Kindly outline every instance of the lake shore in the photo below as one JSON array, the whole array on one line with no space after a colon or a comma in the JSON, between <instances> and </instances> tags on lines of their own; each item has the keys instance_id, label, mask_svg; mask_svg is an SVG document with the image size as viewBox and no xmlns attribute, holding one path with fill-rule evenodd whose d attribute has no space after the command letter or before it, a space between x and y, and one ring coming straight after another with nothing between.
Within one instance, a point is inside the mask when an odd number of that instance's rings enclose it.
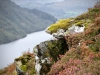
<instances>
[{"instance_id":1,"label":"lake shore","mask_svg":"<svg viewBox=\"0 0 100 75\"><path fill-rule=\"evenodd\" d=\"M1 61L0 68L1 68L5 67L10 64L13 63L14 59L20 56L20 54L21 56L24 51L28 51L30 48L30 51L32 51L34 46L35 46L41 42L48 40L51 38L52 38L52 36L46 33L44 32L46 31L37 31L39 32L34 32L30 34L27 34L27 36L21 39L8 43L0 45L0 51L1 49L0 56Z\"/></svg>"}]
</instances>

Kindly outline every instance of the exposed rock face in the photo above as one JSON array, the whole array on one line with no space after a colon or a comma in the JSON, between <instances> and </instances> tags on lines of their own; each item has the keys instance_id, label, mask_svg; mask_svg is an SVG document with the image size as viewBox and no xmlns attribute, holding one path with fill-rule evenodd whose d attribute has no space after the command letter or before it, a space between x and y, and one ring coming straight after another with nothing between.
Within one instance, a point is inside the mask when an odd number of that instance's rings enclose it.
<instances>
[{"instance_id":1,"label":"exposed rock face","mask_svg":"<svg viewBox=\"0 0 100 75\"><path fill-rule=\"evenodd\" d=\"M33 48L33 53L35 56L35 66L36 74L39 75L45 75L50 71L50 67L51 67L53 63L57 61L57 58L59 58L59 54L64 54L66 51L67 50L69 49L65 47L69 47L66 45L66 41L63 39L53 39L55 40L51 40L43 42L37 45Z\"/></svg>"},{"instance_id":2,"label":"exposed rock face","mask_svg":"<svg viewBox=\"0 0 100 75\"><path fill-rule=\"evenodd\" d=\"M69 28L68 29L66 32L66 36L68 34L72 34L77 33L84 32L85 25L84 27L84 25L81 27L73 25Z\"/></svg>"},{"instance_id":3,"label":"exposed rock face","mask_svg":"<svg viewBox=\"0 0 100 75\"><path fill-rule=\"evenodd\" d=\"M25 75L23 71L17 66L16 65L16 69L17 75Z\"/></svg>"},{"instance_id":4,"label":"exposed rock face","mask_svg":"<svg viewBox=\"0 0 100 75\"><path fill-rule=\"evenodd\" d=\"M84 32L84 30L85 26L81 27L73 25L72 27L68 28L68 29L65 33L64 29L58 29L57 32L52 34L54 37L60 39L60 38L64 38L66 35L71 34L77 33Z\"/></svg>"},{"instance_id":5,"label":"exposed rock face","mask_svg":"<svg viewBox=\"0 0 100 75\"><path fill-rule=\"evenodd\" d=\"M50 65L51 64L49 55L48 57L44 57L45 52L47 49L47 42L49 41L46 41L41 43L40 44L35 46L33 50L33 54L35 55L35 66L36 74L38 75L42 75L41 69L42 71L43 68L43 64L47 64Z\"/></svg>"},{"instance_id":6,"label":"exposed rock face","mask_svg":"<svg viewBox=\"0 0 100 75\"><path fill-rule=\"evenodd\" d=\"M54 37L60 39L60 38L64 38L65 34L64 30L62 29L58 29L57 32L52 34L53 36Z\"/></svg>"},{"instance_id":7,"label":"exposed rock face","mask_svg":"<svg viewBox=\"0 0 100 75\"><path fill-rule=\"evenodd\" d=\"M51 33L48 29L50 26L46 28L45 31L46 33L51 34Z\"/></svg>"},{"instance_id":8,"label":"exposed rock face","mask_svg":"<svg viewBox=\"0 0 100 75\"><path fill-rule=\"evenodd\" d=\"M18 75L26 75L24 73L20 68L20 67L22 64L20 60L18 61L14 61L14 62L16 66L16 71Z\"/></svg>"},{"instance_id":9,"label":"exposed rock face","mask_svg":"<svg viewBox=\"0 0 100 75\"><path fill-rule=\"evenodd\" d=\"M35 63L35 67L36 73L38 75L40 75L40 71L42 66L41 65L39 61L39 57L38 60L36 57L35 61L36 59Z\"/></svg>"}]
</instances>

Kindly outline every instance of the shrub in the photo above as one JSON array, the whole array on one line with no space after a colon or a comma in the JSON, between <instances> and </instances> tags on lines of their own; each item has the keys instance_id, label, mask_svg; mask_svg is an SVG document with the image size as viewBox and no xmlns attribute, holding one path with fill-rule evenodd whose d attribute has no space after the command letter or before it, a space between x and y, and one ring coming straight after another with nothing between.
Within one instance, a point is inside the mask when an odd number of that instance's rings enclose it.
<instances>
[{"instance_id":1,"label":"shrub","mask_svg":"<svg viewBox=\"0 0 100 75\"><path fill-rule=\"evenodd\" d=\"M99 64L100 66L100 61L97 60L99 59L95 60L97 59L95 58L100 58L99 55L96 54L92 52L92 51L85 48L83 50L83 46L81 50L79 55L78 53L77 55L77 50L73 49L67 52L62 58L63 59L56 61L58 62L54 64L51 69L49 73L47 74L50 75L81 75L79 74L86 75L99 75L100 74L99 70L100 68ZM80 57L77 57L78 56Z\"/></svg>"}]
</instances>

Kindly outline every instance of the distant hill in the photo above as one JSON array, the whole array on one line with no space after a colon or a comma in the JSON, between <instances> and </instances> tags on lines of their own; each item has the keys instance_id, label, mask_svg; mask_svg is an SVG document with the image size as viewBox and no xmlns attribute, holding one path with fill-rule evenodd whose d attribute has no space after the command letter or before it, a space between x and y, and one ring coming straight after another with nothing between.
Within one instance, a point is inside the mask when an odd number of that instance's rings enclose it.
<instances>
[{"instance_id":1,"label":"distant hill","mask_svg":"<svg viewBox=\"0 0 100 75\"><path fill-rule=\"evenodd\" d=\"M33 9L34 8L41 10L53 15L54 16L56 16L58 18L64 18L75 17L80 14L81 14L87 11L87 8L93 7L93 6L96 2L98 0L64 0L60 2L57 2L57 0L54 2L52 2L52 0L51 1L50 3L50 0L46 1L46 0L43 1L39 0L36 1L32 0L25 0L27 1L23 0L20 1L16 0L11 0L13 1L17 4L21 6L22 7Z\"/></svg>"},{"instance_id":2,"label":"distant hill","mask_svg":"<svg viewBox=\"0 0 100 75\"><path fill-rule=\"evenodd\" d=\"M41 19L48 20L54 22L55 20L54 16L52 16L49 14L40 10L36 9L28 9L26 8L24 9L35 15L38 17L43 18Z\"/></svg>"},{"instance_id":3,"label":"distant hill","mask_svg":"<svg viewBox=\"0 0 100 75\"><path fill-rule=\"evenodd\" d=\"M23 8L22 8L9 0L0 0L0 44L5 43L16 40L17 39L21 38L26 36L26 34L31 33L35 31L38 31L43 30L51 24L55 22L56 22L57 19L49 14L46 13L35 9L33 9L29 11L28 12L28 8L27 10ZM33 11L32 14L30 11ZM42 16L39 16L40 15Z\"/></svg>"}]
</instances>

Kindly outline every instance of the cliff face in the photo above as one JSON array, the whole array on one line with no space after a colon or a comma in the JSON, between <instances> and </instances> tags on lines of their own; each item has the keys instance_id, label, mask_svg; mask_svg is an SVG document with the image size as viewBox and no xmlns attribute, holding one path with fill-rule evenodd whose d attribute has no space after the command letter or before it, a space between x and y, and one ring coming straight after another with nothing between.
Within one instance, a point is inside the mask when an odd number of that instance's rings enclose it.
<instances>
[{"instance_id":1,"label":"cliff face","mask_svg":"<svg viewBox=\"0 0 100 75\"><path fill-rule=\"evenodd\" d=\"M46 32L54 36L55 37L53 40L49 40L41 43L37 45L33 48L33 53L28 52L24 53L21 57L17 58L16 58L14 63L16 67L16 72L18 75L22 74L20 75L99 75L100 73L100 35L100 8L97 8L96 7L89 9L89 11L88 12L76 17L77 18L72 18L61 20L50 26L46 29ZM9 72L8 68L3 69L5 70L1 70L0 74L4 75L2 74L12 75L11 72L15 73L15 67ZM12 74L15 75L17 74Z\"/></svg>"}]
</instances>

